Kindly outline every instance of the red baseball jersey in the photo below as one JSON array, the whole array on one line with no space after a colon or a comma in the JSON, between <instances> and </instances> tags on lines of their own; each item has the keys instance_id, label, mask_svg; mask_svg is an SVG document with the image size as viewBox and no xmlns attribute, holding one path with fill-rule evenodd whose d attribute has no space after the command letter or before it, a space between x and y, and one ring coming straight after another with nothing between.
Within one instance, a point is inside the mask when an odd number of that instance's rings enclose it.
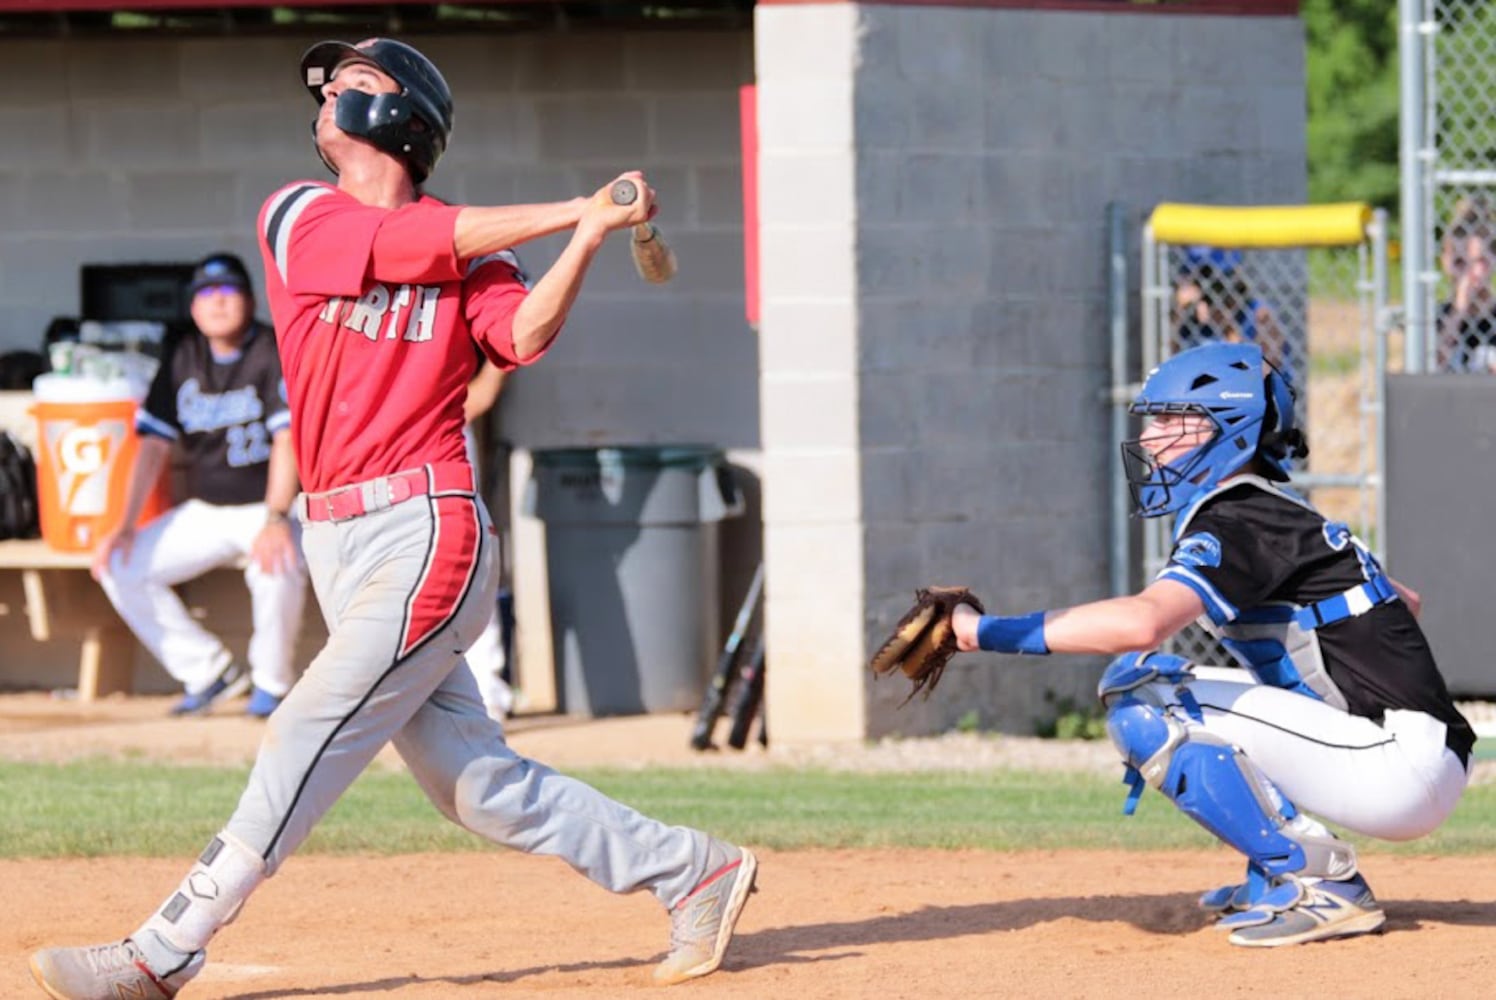
<instances>
[{"instance_id":1,"label":"red baseball jersey","mask_svg":"<svg viewBox=\"0 0 1496 1000\"><path fill-rule=\"evenodd\" d=\"M527 293L527 282L513 252L505 251L470 260L458 259L453 246L455 222L461 208L427 197L395 210L367 205L329 184L302 180L278 190L263 205L257 222L269 301L287 387L299 473L304 491L319 492L435 462L467 462L462 433L466 386L476 369L475 341L489 359L505 370L518 366L512 335L513 316Z\"/></svg>"}]
</instances>

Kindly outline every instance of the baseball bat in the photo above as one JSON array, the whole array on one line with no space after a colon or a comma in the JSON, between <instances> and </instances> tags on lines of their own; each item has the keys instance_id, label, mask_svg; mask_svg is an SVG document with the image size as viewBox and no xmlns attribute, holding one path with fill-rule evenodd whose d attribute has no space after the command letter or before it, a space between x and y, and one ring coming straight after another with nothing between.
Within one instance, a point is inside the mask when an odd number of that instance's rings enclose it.
<instances>
[{"instance_id":1,"label":"baseball bat","mask_svg":"<svg viewBox=\"0 0 1496 1000\"><path fill-rule=\"evenodd\" d=\"M741 644L758 609L763 587L763 566L760 562L738 612L731 632L723 648L696 719L690 742L693 749L706 750L712 746L712 733L723 709Z\"/></svg>"},{"instance_id":2,"label":"baseball bat","mask_svg":"<svg viewBox=\"0 0 1496 1000\"><path fill-rule=\"evenodd\" d=\"M677 272L677 263L675 255L664 239L658 228L650 222L636 224L632 230L631 251L634 264L641 278L649 283L660 284L670 281ZM612 201L618 205L631 205L639 196L637 185L631 180L618 180L611 188Z\"/></svg>"},{"instance_id":3,"label":"baseball bat","mask_svg":"<svg viewBox=\"0 0 1496 1000\"><path fill-rule=\"evenodd\" d=\"M727 743L732 749L741 750L745 748L753 721L761 709L764 691L765 641L761 632L757 637L751 653L740 671L739 682L725 711L731 721Z\"/></svg>"}]
</instances>

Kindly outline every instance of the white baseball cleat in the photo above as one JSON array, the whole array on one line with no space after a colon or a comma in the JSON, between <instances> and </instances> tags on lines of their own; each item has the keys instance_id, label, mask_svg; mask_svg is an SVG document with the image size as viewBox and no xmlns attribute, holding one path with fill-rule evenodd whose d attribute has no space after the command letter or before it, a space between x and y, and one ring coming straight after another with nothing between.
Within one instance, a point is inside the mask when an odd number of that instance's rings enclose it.
<instances>
[{"instance_id":1,"label":"white baseball cleat","mask_svg":"<svg viewBox=\"0 0 1496 1000\"><path fill-rule=\"evenodd\" d=\"M103 945L47 949L35 953L30 960L30 969L37 983L55 1000L171 1000L188 981L197 975L205 962L206 952L198 952L179 968L160 975L151 969L133 940L127 938L122 941Z\"/></svg>"},{"instance_id":2,"label":"white baseball cleat","mask_svg":"<svg viewBox=\"0 0 1496 1000\"><path fill-rule=\"evenodd\" d=\"M653 977L657 985L671 985L711 973L720 966L740 914L754 888L758 861L749 850L723 845L729 859L709 875L671 911L671 942L669 954L655 969Z\"/></svg>"}]
</instances>

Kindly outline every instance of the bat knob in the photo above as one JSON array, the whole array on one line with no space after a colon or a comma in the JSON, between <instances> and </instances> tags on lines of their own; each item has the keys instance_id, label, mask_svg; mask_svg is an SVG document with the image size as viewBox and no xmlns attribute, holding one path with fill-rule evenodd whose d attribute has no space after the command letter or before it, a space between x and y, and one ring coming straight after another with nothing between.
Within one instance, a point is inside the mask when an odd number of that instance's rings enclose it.
<instances>
[{"instance_id":1,"label":"bat knob","mask_svg":"<svg viewBox=\"0 0 1496 1000\"><path fill-rule=\"evenodd\" d=\"M632 180L619 180L613 184L610 192L612 201L617 205L624 206L633 204L638 199L638 187Z\"/></svg>"}]
</instances>

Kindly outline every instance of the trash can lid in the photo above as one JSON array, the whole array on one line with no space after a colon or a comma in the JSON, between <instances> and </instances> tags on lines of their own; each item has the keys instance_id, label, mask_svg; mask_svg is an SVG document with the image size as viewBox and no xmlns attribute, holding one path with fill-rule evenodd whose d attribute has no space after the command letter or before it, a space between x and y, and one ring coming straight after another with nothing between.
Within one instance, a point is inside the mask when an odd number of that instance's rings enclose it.
<instances>
[{"instance_id":1,"label":"trash can lid","mask_svg":"<svg viewBox=\"0 0 1496 1000\"><path fill-rule=\"evenodd\" d=\"M537 449L532 453L536 467L552 468L613 466L666 468L701 469L720 464L725 460L722 449L706 445L681 444L677 445L634 445L603 447Z\"/></svg>"}]
</instances>

